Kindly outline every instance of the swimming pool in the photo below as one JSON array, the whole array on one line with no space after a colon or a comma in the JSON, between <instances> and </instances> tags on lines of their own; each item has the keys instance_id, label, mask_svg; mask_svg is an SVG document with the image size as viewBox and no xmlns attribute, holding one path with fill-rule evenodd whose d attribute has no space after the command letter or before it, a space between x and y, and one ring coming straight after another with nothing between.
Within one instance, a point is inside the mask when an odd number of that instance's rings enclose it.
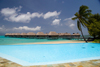
<instances>
[{"instance_id":1,"label":"swimming pool","mask_svg":"<svg viewBox=\"0 0 100 67\"><path fill-rule=\"evenodd\" d=\"M53 64L58 63L62 63L71 62L78 61L87 60L96 59L100 59L100 44L96 43L70 43L66 44L35 44L19 45L0 45L0 57L5 58L12 61L22 65L24 66L37 65Z\"/></svg>"}]
</instances>

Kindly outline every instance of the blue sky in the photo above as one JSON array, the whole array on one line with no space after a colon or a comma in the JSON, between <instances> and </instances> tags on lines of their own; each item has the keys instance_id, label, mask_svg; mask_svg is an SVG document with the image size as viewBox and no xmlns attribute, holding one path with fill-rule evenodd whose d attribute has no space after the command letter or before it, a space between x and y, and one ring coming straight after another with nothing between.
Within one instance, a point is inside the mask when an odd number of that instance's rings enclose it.
<instances>
[{"instance_id":1,"label":"blue sky","mask_svg":"<svg viewBox=\"0 0 100 67\"><path fill-rule=\"evenodd\" d=\"M4 35L6 33L20 33L25 32L25 33L29 32L33 32L35 33L40 32L49 33L50 31L54 31L58 33L63 33L67 32L72 34L73 33L78 33L76 32L80 33L80 32L77 28L77 24L76 24L77 22L70 19L75 16L74 15L77 11L78 13L79 8L81 5L85 5L89 7L89 9L91 9L93 14L98 13L100 13L100 2L99 2L100 0L0 0L0 35ZM82 28L85 35L89 34L88 33L87 29L86 28Z\"/></svg>"}]
</instances>

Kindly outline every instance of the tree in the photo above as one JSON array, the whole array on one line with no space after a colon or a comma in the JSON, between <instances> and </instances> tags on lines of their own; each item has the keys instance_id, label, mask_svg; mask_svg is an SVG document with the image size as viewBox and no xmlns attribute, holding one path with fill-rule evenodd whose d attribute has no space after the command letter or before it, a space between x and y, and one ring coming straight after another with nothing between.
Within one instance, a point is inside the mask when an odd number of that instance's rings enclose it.
<instances>
[{"instance_id":1,"label":"tree","mask_svg":"<svg viewBox=\"0 0 100 67\"><path fill-rule=\"evenodd\" d=\"M88 18L91 14L91 10L89 10L89 8L87 6L83 5L81 7L80 5L79 11L74 14L75 16L76 17L72 18L72 20L76 20L77 18L77 26L79 30L80 31L81 31L82 36L85 42L87 42L85 38L84 37L82 30L81 25L84 27L86 27L86 26L88 22L87 20Z\"/></svg>"},{"instance_id":2,"label":"tree","mask_svg":"<svg viewBox=\"0 0 100 67\"><path fill-rule=\"evenodd\" d=\"M94 37L94 40L96 36L97 38L97 35L100 39L100 14L96 13L98 14L91 15L88 19L88 23L89 22L87 25L88 31L90 35Z\"/></svg>"}]
</instances>

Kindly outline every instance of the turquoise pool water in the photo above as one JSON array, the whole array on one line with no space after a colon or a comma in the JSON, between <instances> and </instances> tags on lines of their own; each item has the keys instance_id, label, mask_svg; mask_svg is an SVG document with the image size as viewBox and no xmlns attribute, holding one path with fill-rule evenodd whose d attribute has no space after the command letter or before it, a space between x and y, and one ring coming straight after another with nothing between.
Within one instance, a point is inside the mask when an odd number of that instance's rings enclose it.
<instances>
[{"instance_id":1,"label":"turquoise pool water","mask_svg":"<svg viewBox=\"0 0 100 67\"><path fill-rule=\"evenodd\" d=\"M10 37L0 36L0 45L8 45L21 43L28 43L41 42L45 42L56 41L67 40L65 39L61 39L53 40L43 39L39 39L27 38L16 38Z\"/></svg>"},{"instance_id":2,"label":"turquoise pool water","mask_svg":"<svg viewBox=\"0 0 100 67\"><path fill-rule=\"evenodd\" d=\"M100 59L100 44L98 43L69 43L67 44L34 44L20 45L22 44L18 45L0 45L0 57L2 57L17 63L23 65L23 66L38 65L50 64L61 63L71 62L78 61L87 60L96 59Z\"/></svg>"}]
</instances>

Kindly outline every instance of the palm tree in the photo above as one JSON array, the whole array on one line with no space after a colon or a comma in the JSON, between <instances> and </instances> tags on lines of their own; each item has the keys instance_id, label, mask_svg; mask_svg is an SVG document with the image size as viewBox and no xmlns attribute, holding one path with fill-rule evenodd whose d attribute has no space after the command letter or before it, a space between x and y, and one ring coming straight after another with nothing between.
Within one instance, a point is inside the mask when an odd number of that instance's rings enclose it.
<instances>
[{"instance_id":1,"label":"palm tree","mask_svg":"<svg viewBox=\"0 0 100 67\"><path fill-rule=\"evenodd\" d=\"M81 7L80 5L79 11L74 14L76 16L72 18L72 20L76 20L77 18L77 26L79 30L80 31L81 31L82 36L85 42L87 42L83 35L83 34L82 30L81 25L84 27L86 27L87 22L88 24L87 20L88 18L91 14L91 10L88 10L88 7L84 5L82 5Z\"/></svg>"}]
</instances>

